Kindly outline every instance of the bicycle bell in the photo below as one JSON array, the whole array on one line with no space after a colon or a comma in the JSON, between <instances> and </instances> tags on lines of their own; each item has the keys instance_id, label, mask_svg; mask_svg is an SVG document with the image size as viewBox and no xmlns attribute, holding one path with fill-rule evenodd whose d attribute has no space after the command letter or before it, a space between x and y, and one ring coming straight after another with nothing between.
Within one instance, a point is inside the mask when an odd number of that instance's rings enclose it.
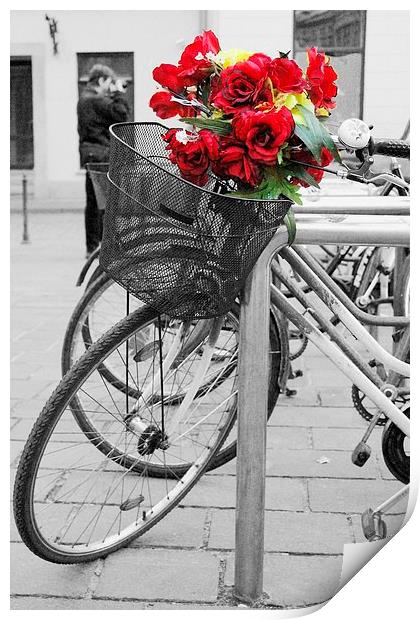
<instances>
[{"instance_id":1,"label":"bicycle bell","mask_svg":"<svg viewBox=\"0 0 420 620\"><path fill-rule=\"evenodd\" d=\"M338 137L340 142L347 148L353 150L359 150L364 148L368 145L370 138L370 130L367 124L362 120L355 118L351 118L344 121L340 126L338 130Z\"/></svg>"}]
</instances>

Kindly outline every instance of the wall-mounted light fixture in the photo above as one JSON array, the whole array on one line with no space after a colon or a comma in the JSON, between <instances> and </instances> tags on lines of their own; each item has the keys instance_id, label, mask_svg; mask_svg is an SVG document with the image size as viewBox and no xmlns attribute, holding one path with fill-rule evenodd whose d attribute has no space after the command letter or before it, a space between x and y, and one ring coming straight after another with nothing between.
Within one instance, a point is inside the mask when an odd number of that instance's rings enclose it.
<instances>
[{"instance_id":1,"label":"wall-mounted light fixture","mask_svg":"<svg viewBox=\"0 0 420 620\"><path fill-rule=\"evenodd\" d=\"M53 42L53 52L55 56L58 52L58 43L56 40L56 35L58 32L57 25L57 21L46 14L45 18L49 25L49 33L51 38Z\"/></svg>"}]
</instances>

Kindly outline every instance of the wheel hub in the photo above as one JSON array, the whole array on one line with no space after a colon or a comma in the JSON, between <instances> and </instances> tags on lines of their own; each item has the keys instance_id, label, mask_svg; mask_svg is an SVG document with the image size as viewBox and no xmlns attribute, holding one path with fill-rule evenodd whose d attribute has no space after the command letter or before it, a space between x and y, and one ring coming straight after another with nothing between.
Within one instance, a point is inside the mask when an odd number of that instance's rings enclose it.
<instances>
[{"instance_id":1,"label":"wheel hub","mask_svg":"<svg viewBox=\"0 0 420 620\"><path fill-rule=\"evenodd\" d=\"M166 450L169 446L168 437L160 428L155 425L149 425L142 433L139 438L137 446L137 450L141 456L150 455L157 449Z\"/></svg>"}]
</instances>

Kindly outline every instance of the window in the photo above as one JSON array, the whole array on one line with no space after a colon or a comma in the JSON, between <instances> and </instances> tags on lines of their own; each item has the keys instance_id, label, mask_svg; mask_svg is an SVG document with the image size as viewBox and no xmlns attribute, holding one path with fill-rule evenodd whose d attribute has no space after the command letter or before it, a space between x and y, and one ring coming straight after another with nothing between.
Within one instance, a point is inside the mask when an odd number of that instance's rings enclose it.
<instances>
[{"instance_id":1,"label":"window","mask_svg":"<svg viewBox=\"0 0 420 620\"><path fill-rule=\"evenodd\" d=\"M32 83L32 66L31 59L27 57L12 57L10 61L10 165L11 169L33 169L34 165L33 120Z\"/></svg>"},{"instance_id":2,"label":"window","mask_svg":"<svg viewBox=\"0 0 420 620\"><path fill-rule=\"evenodd\" d=\"M106 65L113 69L117 76L128 82L126 94L130 107L130 115L129 120L133 120L134 110L134 54L131 52L93 52L89 53L77 53L78 73L78 81L79 97L84 87L87 83L88 79L88 73L94 64L101 64Z\"/></svg>"},{"instance_id":3,"label":"window","mask_svg":"<svg viewBox=\"0 0 420 620\"><path fill-rule=\"evenodd\" d=\"M337 82L339 89L336 109L332 111L331 120L338 123L346 118L353 117L363 118L363 92L365 41L365 29L366 11L356 10L330 10L318 11L300 10L294 12L294 57L301 66L306 66L306 48L316 46L332 58L332 63L339 77Z\"/></svg>"}]
</instances>

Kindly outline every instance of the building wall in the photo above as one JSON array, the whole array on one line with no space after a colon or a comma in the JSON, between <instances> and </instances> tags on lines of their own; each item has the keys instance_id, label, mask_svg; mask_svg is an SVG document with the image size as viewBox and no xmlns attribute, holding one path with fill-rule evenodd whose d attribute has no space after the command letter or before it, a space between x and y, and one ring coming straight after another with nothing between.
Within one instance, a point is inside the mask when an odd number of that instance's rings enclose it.
<instances>
[{"instance_id":1,"label":"building wall","mask_svg":"<svg viewBox=\"0 0 420 620\"><path fill-rule=\"evenodd\" d=\"M84 175L79 166L76 106L78 94L77 52L134 52L135 120L156 120L148 105L149 98L156 86L151 77L153 67L162 62L177 62L182 48L204 28L211 28L217 33L223 48L239 47L265 52L274 56L279 52L293 49L293 11L185 11L52 11L50 15L58 21L59 54L54 56L44 11L11 11L11 55L31 55L33 63L34 133L35 153L34 188L36 198L76 197L83 201ZM375 125L375 135L396 137L400 135L409 116L409 15L408 11L368 11L367 20L365 78L364 119Z\"/></svg>"},{"instance_id":2,"label":"building wall","mask_svg":"<svg viewBox=\"0 0 420 620\"><path fill-rule=\"evenodd\" d=\"M135 84L135 118L139 120L157 120L147 104L156 85L152 78L152 69L163 61L176 62L184 46L193 39L199 30L199 11L53 11L51 15L57 20L59 53L54 57L44 11L13 11L11 15L11 55L31 55L33 49L37 48L37 57L44 62L33 63L33 88L42 90L42 94L34 103L34 129L39 137L36 143L34 177L43 179L35 185L36 193L49 197L73 196L82 198L84 176L79 167L76 106L78 95L77 52L111 51L116 52L125 51L134 52ZM44 174L38 169L45 158Z\"/></svg>"},{"instance_id":3,"label":"building wall","mask_svg":"<svg viewBox=\"0 0 420 620\"><path fill-rule=\"evenodd\" d=\"M369 123L374 125L373 133L377 136L399 138L402 133L410 115L409 99L410 87L410 16L409 11L375 11L367 11L366 38L366 53L364 91L364 119Z\"/></svg>"}]
</instances>

